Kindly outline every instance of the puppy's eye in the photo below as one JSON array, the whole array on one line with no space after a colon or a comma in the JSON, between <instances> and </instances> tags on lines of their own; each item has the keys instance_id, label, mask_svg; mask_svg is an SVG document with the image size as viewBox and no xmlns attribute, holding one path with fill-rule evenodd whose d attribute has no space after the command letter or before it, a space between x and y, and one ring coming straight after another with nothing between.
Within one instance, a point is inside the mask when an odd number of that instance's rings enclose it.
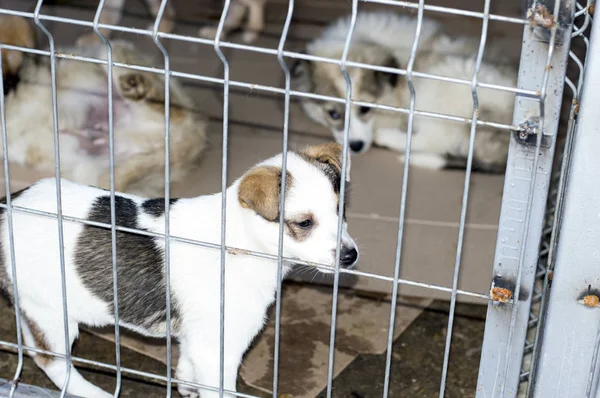
<instances>
[{"instance_id":1,"label":"puppy's eye","mask_svg":"<svg viewBox=\"0 0 600 398\"><path fill-rule=\"evenodd\" d=\"M332 109L328 111L329 116L334 120L339 120L341 118L341 114L336 110L334 109Z\"/></svg>"},{"instance_id":2,"label":"puppy's eye","mask_svg":"<svg viewBox=\"0 0 600 398\"><path fill-rule=\"evenodd\" d=\"M360 114L363 115L368 114L372 109L371 107L361 106L359 109Z\"/></svg>"},{"instance_id":3,"label":"puppy's eye","mask_svg":"<svg viewBox=\"0 0 600 398\"><path fill-rule=\"evenodd\" d=\"M302 229L308 229L312 227L313 225L313 221L309 219L296 223L297 226Z\"/></svg>"}]
</instances>

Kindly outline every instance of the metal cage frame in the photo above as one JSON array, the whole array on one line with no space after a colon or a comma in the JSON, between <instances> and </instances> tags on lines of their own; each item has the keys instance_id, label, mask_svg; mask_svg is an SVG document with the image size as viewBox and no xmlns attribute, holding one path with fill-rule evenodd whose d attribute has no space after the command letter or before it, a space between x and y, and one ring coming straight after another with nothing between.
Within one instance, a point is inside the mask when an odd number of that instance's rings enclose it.
<instances>
[{"instance_id":1,"label":"metal cage frame","mask_svg":"<svg viewBox=\"0 0 600 398\"><path fill-rule=\"evenodd\" d=\"M56 160L55 177L58 183L61 177L56 86L56 59L64 58L107 65L109 83L115 66L165 75L165 234L159 234L117 226L115 219L114 146L112 85L108 84L111 224L104 224L62 215L60 184L57 184L57 213L47 213L11 205L9 154L4 144L5 187L7 194L6 210L9 232L10 264L16 276L12 223L13 212L27 212L57 220L60 249L66 355L24 346L21 336L18 286L14 285L14 303L17 328L17 344L0 341L1 346L18 349L18 363L7 396L17 396L25 351L39 352L66 359L67 375L60 397L65 397L72 363L90 364L116 372L115 398L120 393L122 374L136 375L166 382L166 395L170 398L173 383L245 397L252 396L223 390L225 289L224 284L225 258L227 253L267 258L278 262L278 284L276 295L273 396L278 397L278 372L280 339L282 264L291 261L283 256L283 222L279 227L278 255L244 251L225 245L225 230L228 151L229 87L247 88L284 95L283 145L282 173L286 171L291 96L344 103L346 108L344 124L344 154L348 153L350 106L357 105L408 114L406 149L393 277L339 268L342 218L338 222L337 263L334 269L328 372L327 397L333 396L332 387L339 275L344 273L390 281L393 287L389 323L383 396L388 396L397 298L401 284L450 293L450 309L439 395L444 398L457 297L463 295L485 300L488 308L476 397L515 397L520 383L546 377L548 359L539 356L548 349L541 343L552 336L541 332L567 320L564 310L555 310L560 304L548 289L551 272L566 256L557 245L560 216L563 210L562 198L578 188L575 181L567 187L567 173L571 155L580 156L582 141L593 142L591 122L595 119L588 116L587 122L576 123L578 102L583 102L581 115L588 114L590 106L580 99L589 96L592 102L598 95L582 83L587 72L597 81L597 72L569 50L571 38L581 38L594 55L589 62L593 67L600 53L600 36L589 41L584 34L591 23L591 2L585 4L570 0L528 1L529 18L510 18L490 13L490 0L483 0L483 13L430 5L424 1L366 0L360 1L416 10L417 27L409 61L405 69L358 63L347 60L358 11L358 0L352 0L350 27L340 59L316 57L284 49L295 6L294 0L289 0L286 19L277 49L238 44L219 40L231 1L225 0L215 40L159 32L159 26L168 0L162 0L152 31L98 23L106 0L100 0L93 22L41 14L43 0L39 0L33 13L0 8L0 13L32 19L49 41L49 51L0 44L0 49L16 50L50 57L51 65L55 154ZM451 288L400 278L414 115L437 118L470 125L470 145L465 175L452 283ZM170 166L169 161L169 89L171 76L219 84L223 86L223 130L221 244L217 245L169 235ZM221 251L220 381L217 388L175 379L171 374L170 285L169 281L170 265L169 246L173 240ZM145 235L165 239L165 263L167 306L167 374L163 376L121 366L117 282L116 231ZM107 229L112 232L116 366L71 356L69 345L62 226L64 222L75 222ZM506 131L511 137L491 289L489 293L470 292L458 289L476 131L482 125ZM425 11L480 19L482 24L475 70L470 81L414 71L414 66ZM492 20L511 24L524 29L519 81L516 88L479 81L478 76L486 46L488 23ZM355 101L351 96L352 81L347 71L348 66L403 75L411 92L409 108L399 108L373 103ZM469 118L415 110L414 76L470 86L473 100L473 115ZM347 94L344 99L291 90L290 75L285 59L301 59L338 65L346 82ZM230 67L224 47L276 56L285 77L284 89L230 79ZM223 79L171 70L169 54L162 43L164 39L212 45L223 66ZM107 47L107 61L56 52L52 35L45 25L49 21L91 27ZM100 32L100 28L150 37L163 55L164 69L113 62L111 43ZM507 91L516 95L513 124L507 125L479 120L479 88ZM562 168L556 169L554 163L563 86L569 55L579 68L578 84L566 79L573 98ZM590 328L586 333L587 342L595 341L595 349L587 354L585 367L592 363L586 397L590 396L597 374L598 340ZM529 382L527 396L543 396L549 385ZM7 141L4 94L0 102L3 143ZM523 353L532 355L531 369L522 370ZM280 214L285 210L285 178L281 187ZM343 210L345 178L341 180L339 211ZM535 15L542 11L549 13L550 19L541 24ZM575 128L581 135L581 142L573 143ZM344 155L341 175L346 173L348 158ZM307 265L332 269L326 265L303 262ZM527 339L527 330L532 325L535 333ZM562 289L557 277L553 291ZM600 25L595 25L594 36L600 35ZM564 228L576 221L565 219ZM588 264L579 271L592 271ZM574 211L567 205L564 212ZM538 242L543 242L540 253Z\"/></svg>"}]
</instances>

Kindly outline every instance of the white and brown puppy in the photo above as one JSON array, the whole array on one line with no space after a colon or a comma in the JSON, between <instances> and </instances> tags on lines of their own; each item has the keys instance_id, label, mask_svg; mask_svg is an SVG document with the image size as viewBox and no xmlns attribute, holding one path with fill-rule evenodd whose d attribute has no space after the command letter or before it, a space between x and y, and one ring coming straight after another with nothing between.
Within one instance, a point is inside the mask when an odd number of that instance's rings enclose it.
<instances>
[{"instance_id":1,"label":"white and brown puppy","mask_svg":"<svg viewBox=\"0 0 600 398\"><path fill-rule=\"evenodd\" d=\"M349 185L349 174L341 176L342 149L338 144L327 144L288 153L284 218L279 215L279 202L282 179L281 154L260 163L250 169L227 189L226 245L276 255L278 251L279 222L285 222L283 256L329 265L335 264L338 220L344 218L340 265L345 268L354 266L359 256L355 242L348 233L345 215L338 212L341 179L345 177ZM219 381L220 301L220 251L173 241L170 246L172 331L182 345L177 371L177 378L216 387ZM14 244L18 285L25 345L61 353L65 352L61 293L60 262L56 220L14 210L13 215ZM111 232L107 229L65 221L63 229L70 343L78 336L78 325L101 326L113 324L113 298ZM244 353L253 339L264 326L266 311L273 301L277 282L277 261L228 252L225 267L225 307L224 388L235 392L237 373ZM120 325L147 336L162 336L166 333L165 308L164 239L117 231L117 261ZM186 199L173 199L170 204L170 235L220 245L222 193ZM110 223L110 192L62 180L62 210L64 215L97 222ZM164 199L148 199L121 193L116 195L116 225L158 233L164 233ZM56 213L55 179L45 179L11 196L15 206ZM11 271L10 249L6 211L2 209L0 232L0 286L10 297L15 279ZM64 359L41 354L31 354L37 364L58 387L63 384L66 370ZM85 380L76 370L72 369L67 393L84 397L108 397L112 396ZM215 397L218 393L180 386L180 392L187 396ZM290 264L284 264L283 275L290 269Z\"/></svg>"},{"instance_id":2,"label":"white and brown puppy","mask_svg":"<svg viewBox=\"0 0 600 398\"><path fill-rule=\"evenodd\" d=\"M348 59L360 63L396 68L407 66L416 30L416 18L380 12L366 12L358 14ZM453 166L466 166L469 142L470 124L417 115L414 120L411 159L418 166L435 169ZM423 22L414 71L471 81L475 69L478 41L470 38L454 38L443 33L439 23L427 19ZM350 147L354 153L365 152L374 144L404 153L406 141L407 113L383 111L368 107L351 106L349 131ZM470 86L423 78L413 77L416 94L416 110L470 118L473 111L473 99ZM405 108L409 108L410 92L406 81L398 75L354 67L348 67L352 83L352 99ZM301 61L292 68L293 88L300 91L313 92L345 99L346 83L337 64ZM479 169L492 171L505 169L510 133L480 126L477 130L475 145L475 166ZM345 104L301 98L302 106L310 118L329 129L338 142L343 141ZM515 96L505 91L479 88L479 120L510 124ZM331 25L315 40L308 45L307 52L311 55L340 59L350 26L350 18L343 18ZM479 81L514 87L516 83L516 71L488 62L483 62L478 77ZM485 53L497 58L498 48Z\"/></svg>"},{"instance_id":3,"label":"white and brown puppy","mask_svg":"<svg viewBox=\"0 0 600 398\"><path fill-rule=\"evenodd\" d=\"M113 102L115 153L115 185L117 191L140 192L148 196L155 196L164 191L165 143L165 85L163 75L119 67L113 67ZM64 177L81 183L109 188L109 167L108 82L106 65L59 58L56 64L58 121L62 173ZM10 161L42 171L53 171L55 166L51 72L48 58L26 57L20 70L20 81L15 90L6 97L6 118ZM175 181L197 166L206 144L206 118L196 112L194 103L174 77L170 80L170 161L173 173L170 180ZM147 57L130 42L118 40L112 43L114 62L137 65L153 65L152 60ZM78 54L105 60L106 47L102 44L76 48Z\"/></svg>"}]
</instances>

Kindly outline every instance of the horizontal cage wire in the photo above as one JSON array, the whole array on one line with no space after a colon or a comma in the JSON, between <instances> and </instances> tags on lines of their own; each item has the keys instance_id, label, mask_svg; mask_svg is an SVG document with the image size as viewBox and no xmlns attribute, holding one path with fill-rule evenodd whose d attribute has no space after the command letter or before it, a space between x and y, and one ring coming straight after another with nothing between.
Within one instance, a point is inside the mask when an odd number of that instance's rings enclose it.
<instances>
[{"instance_id":1,"label":"horizontal cage wire","mask_svg":"<svg viewBox=\"0 0 600 398\"><path fill-rule=\"evenodd\" d=\"M33 12L0 7L0 15L22 17L31 22L50 45L47 50L0 42L0 49L17 51L49 60L52 101L52 123L56 189L56 210L48 211L12 204L9 159L5 94L1 101L6 201L0 207L6 213L9 257L6 261L13 275L18 275L13 226L14 217L36 216L43 220L56 220L60 260L61 302L65 352L32 346L22 341L22 322L28 322L20 307L19 290L15 282L12 292L16 322L16 343L0 338L0 346L17 353L18 364L13 374L0 376L11 380L9 396L17 396L26 353L65 361L61 396L66 396L68 383L78 383L81 376L74 368L75 364L85 369L111 371L115 376L114 390L110 395L118 396L124 391L123 378L128 376L161 384L170 398L173 388L210 392L218 396L255 397L259 395L236 392L225 375L229 366L225 353L226 329L225 312L231 296L226 295L226 259L231 257L266 260L276 263L273 343L270 347L272 384L269 395L286 396L281 387L283 316L283 269L293 264L332 273L331 305L329 333L324 343L327 347L326 374L323 396L336 396L337 345L341 338L339 328L342 277L353 277L384 282L390 287L389 312L386 317L385 360L381 376L383 397L398 394L390 381L394 374L395 342L403 288L417 288L432 293L444 293L449 302L439 379L439 397L450 395L452 342L459 337L459 300L468 299L491 306L490 293L460 288L468 242L470 223L477 134L484 129L492 129L512 137L509 163L517 157L513 151L519 140L531 139L531 167L525 171L529 180L525 194L525 216L521 239L523 247L532 247L530 220L537 193L538 163L547 161L540 154L544 147L545 133L554 121L544 116L554 111L546 108L546 98L554 94L548 89L558 31L559 0L546 9L552 22L540 85L533 90L515 80L515 86L480 80L480 72L493 34L488 27L491 21L519 31L538 26L535 17L517 18L491 13L491 0L481 0L481 12L414 2L383 0L360 0L366 4L378 5L389 11L409 10L416 22L416 29L407 64L396 67L352 61L349 56L358 17L362 14L358 0L344 5L350 20L340 55L327 57L286 50L296 11L303 3L290 0L285 2L285 20L275 46L240 44L224 38L227 17L239 4L234 0L225 0L216 25L216 39L162 32L161 23L168 17L170 1L158 1L151 28L141 29L101 21L102 12L109 8L109 0L101 0L93 8L93 21L45 13L45 0L37 0ZM231 165L235 158L231 144L231 96L249 92L276 94L283 103L282 127L279 132L282 138L276 221L286 218L287 188L295 182L280 177L287 174L292 127L292 103L305 99L337 104L343 109L337 214L345 214L347 174L350 169L350 139L351 109L358 107L406 115L406 140L397 216L380 216L397 222L393 263L388 274L344 268L341 264L346 217L337 217L334 265L284 255L284 238L289 224L277 222L277 247L273 254L229 244L228 208L238 202L228 192ZM457 222L446 222L458 231L452 258L452 277L443 284L420 281L403 276L408 238L407 225L413 225L409 212L409 173L413 173L413 139L416 118L469 125L468 147ZM109 181L109 223L69 214L61 206L65 194L61 190L61 141L59 137L58 62L63 60L106 66L107 92ZM219 121L222 136L220 162L220 226L218 243L182 236L170 216L173 196L171 178L177 171L172 164L173 124L178 115L173 103L179 101L173 90L175 79L205 83L223 90ZM164 165L162 172L164 179L164 224L151 230L135 226L119 225L116 167L115 130L116 109L114 75L117 68L160 76L165 96L157 101L164 120ZM173 247L195 247L219 252L219 319L218 380L212 380L210 385L183 379L175 375L171 337L177 333L172 329L178 320L173 298L171 278ZM123 294L118 288L119 237L124 235L164 242L164 313L166 373L142 371L122 362L121 313ZM114 365L72 354L71 347L78 331L70 322L67 289L68 248L63 240L63 230L68 225L110 231L111 302L114 319ZM586 35L592 22L590 3L580 2L576 7L570 58L577 71L564 80L572 99L567 127L562 125L560 150L552 172L534 284L530 302L519 389L525 395L535 370L549 281L553 271L552 252L556 243L562 191L583 81L588 39ZM472 54L474 70L470 79L419 71L415 60L422 46L424 19L437 15L476 19L480 24ZM469 88L472 111L469 117L417 109L418 81L436 81ZM403 78L409 92L407 108L356 99L352 90L358 86L353 70L396 75ZM336 67L342 77L343 95L331 95L292 89L290 61L306 61ZM510 123L488 120L479 101L482 90L510 94L516 101L530 101L539 114L539 128L532 134L528 120L515 119ZM239 79L235 68L240 56L227 51L276 57L284 82L284 87L254 83L248 78ZM55 30L62 26L73 26L91 29L106 49L106 58L58 51L55 47ZM211 46L222 77L185 71L174 63L171 45L177 43ZM158 67L114 60L115 47L108 33L135 35L139 40L150 39L164 66ZM504 349L507 360L511 355L513 338L518 341L517 309L520 301L521 277L526 250L522 249L519 254L515 290L507 301L511 308L506 326L508 335ZM585 49L582 53L574 47L577 41L584 43ZM351 220L361 219L359 215L348 214ZM507 379L509 360L503 374Z\"/></svg>"}]
</instances>

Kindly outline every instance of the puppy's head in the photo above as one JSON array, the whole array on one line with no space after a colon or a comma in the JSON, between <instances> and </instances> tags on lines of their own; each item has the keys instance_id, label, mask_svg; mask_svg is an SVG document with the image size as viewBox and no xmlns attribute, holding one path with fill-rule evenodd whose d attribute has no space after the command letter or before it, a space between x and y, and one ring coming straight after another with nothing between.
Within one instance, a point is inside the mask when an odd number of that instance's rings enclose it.
<instances>
[{"instance_id":1,"label":"puppy's head","mask_svg":"<svg viewBox=\"0 0 600 398\"><path fill-rule=\"evenodd\" d=\"M340 266L346 268L354 266L358 259L358 249L348 230L345 214L338 214L341 179L342 159L342 149L340 145L333 143L312 147L300 152L288 152L285 198L285 208L283 220L279 211L280 195L282 181L281 154L259 164L247 172L239 181L238 192L238 200L245 218L244 227L261 248L271 254L277 254L279 235L279 220L285 223L283 252L284 256L301 260L334 265L335 259L339 216L343 217L340 262ZM345 177L347 188L349 184L350 156Z\"/></svg>"},{"instance_id":2,"label":"puppy's head","mask_svg":"<svg viewBox=\"0 0 600 398\"><path fill-rule=\"evenodd\" d=\"M346 82L341 72L339 65L327 63L302 60L297 60L291 69L292 86L294 90L318 94L345 99L346 93ZM398 82L398 74L350 67L348 69L352 84L352 100L385 104L393 95ZM329 129L337 142L342 144L344 135L345 107L345 102L319 101L302 97L301 102L303 108L310 118ZM354 153L361 153L366 151L371 147L374 137L374 119L376 112L372 107L351 105L350 113L349 142L350 150ZM350 51L349 60L356 62L376 65L392 68L400 67L395 57L387 50L376 45L357 45ZM315 54L339 59L341 54L332 53L328 54Z\"/></svg>"}]
</instances>

